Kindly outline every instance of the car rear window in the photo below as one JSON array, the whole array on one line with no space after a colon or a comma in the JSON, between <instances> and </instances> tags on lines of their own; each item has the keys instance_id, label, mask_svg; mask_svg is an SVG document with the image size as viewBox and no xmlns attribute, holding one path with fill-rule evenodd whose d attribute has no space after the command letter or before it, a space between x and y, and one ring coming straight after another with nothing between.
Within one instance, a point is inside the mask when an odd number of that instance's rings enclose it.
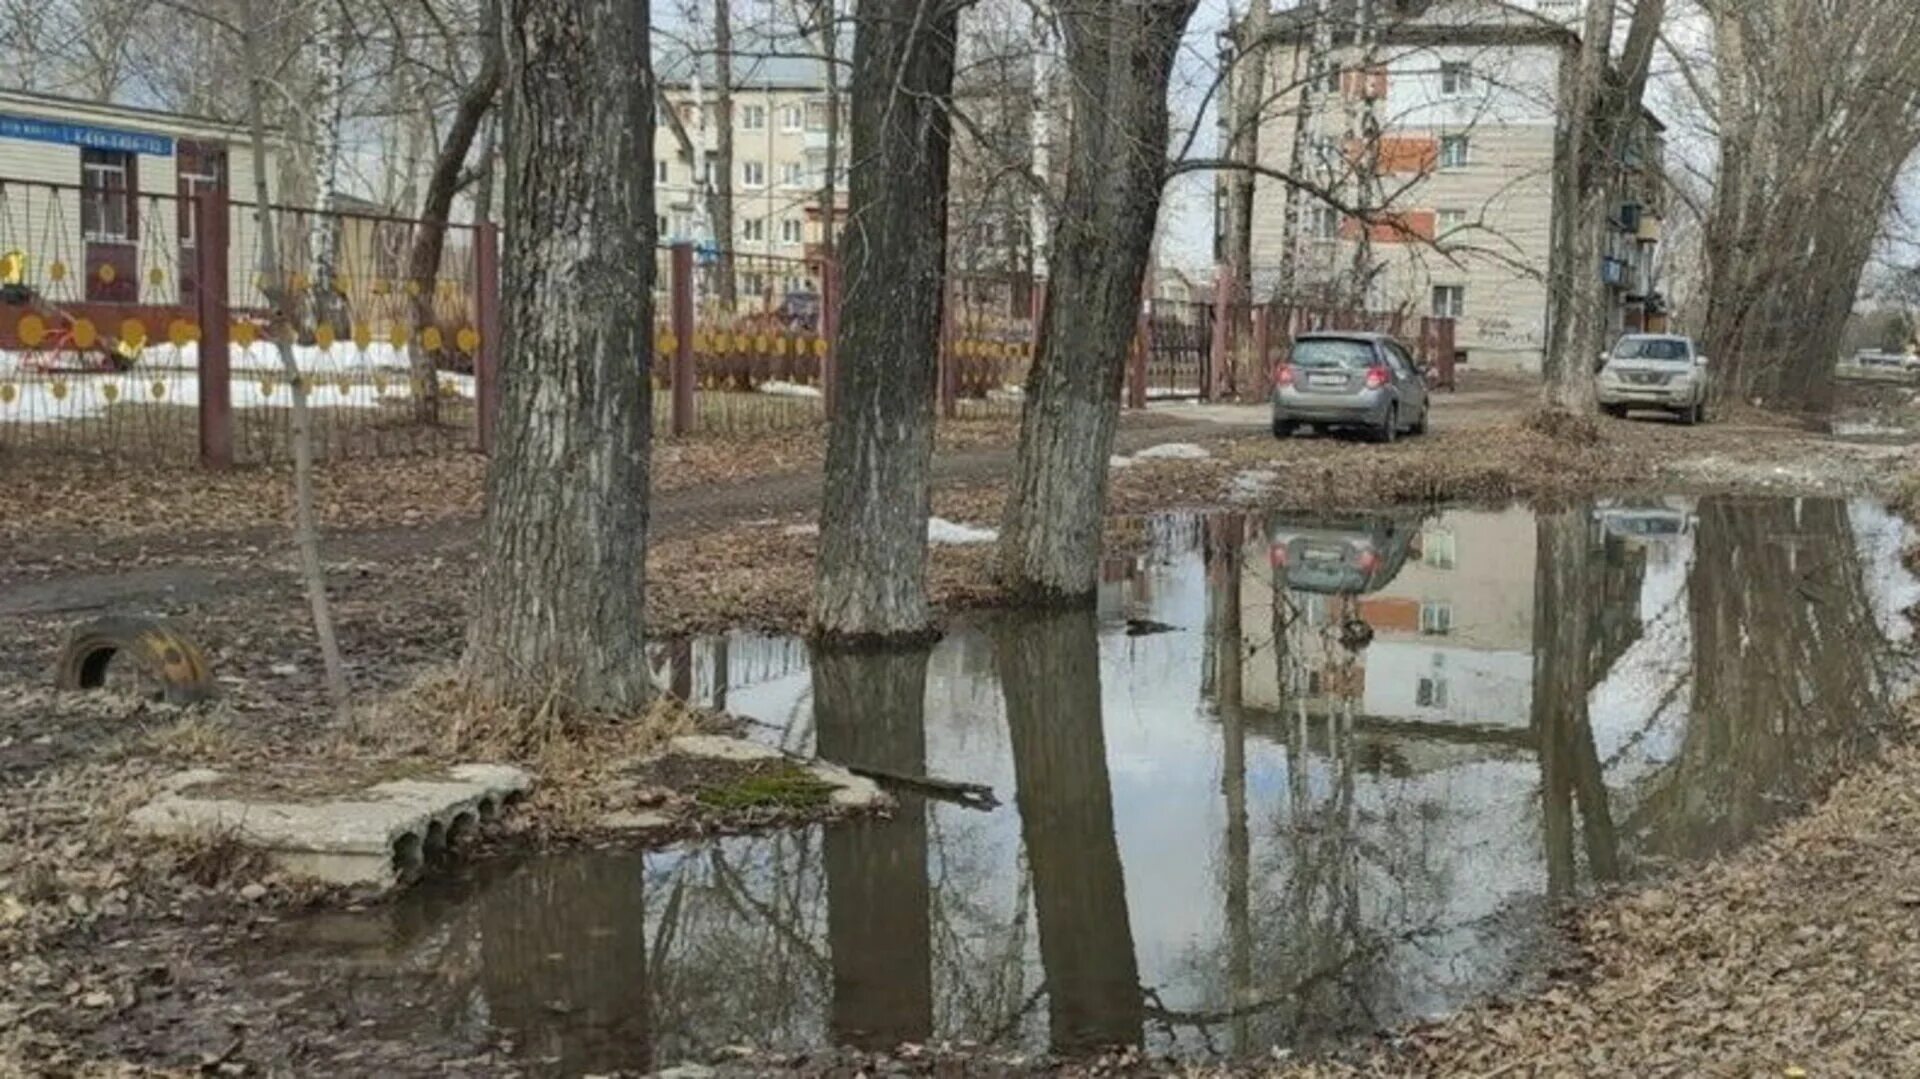
<instances>
[{"instance_id":1,"label":"car rear window","mask_svg":"<svg viewBox=\"0 0 1920 1079\"><path fill-rule=\"evenodd\" d=\"M1657 338L1627 339L1620 342L1615 353L1615 358L1682 362L1689 358L1687 344L1682 340Z\"/></svg>"},{"instance_id":2,"label":"car rear window","mask_svg":"<svg viewBox=\"0 0 1920 1079\"><path fill-rule=\"evenodd\" d=\"M1376 356L1372 346L1364 341L1333 339L1309 339L1294 342L1292 364L1298 368L1327 370L1338 369L1365 369L1376 362Z\"/></svg>"}]
</instances>

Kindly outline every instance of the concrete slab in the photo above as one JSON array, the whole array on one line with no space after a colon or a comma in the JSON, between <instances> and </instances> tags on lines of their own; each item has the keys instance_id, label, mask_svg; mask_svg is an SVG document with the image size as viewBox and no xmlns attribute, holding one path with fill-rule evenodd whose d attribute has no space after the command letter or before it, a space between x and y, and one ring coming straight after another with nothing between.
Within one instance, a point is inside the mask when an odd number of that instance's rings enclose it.
<instances>
[{"instance_id":1,"label":"concrete slab","mask_svg":"<svg viewBox=\"0 0 1920 1079\"><path fill-rule=\"evenodd\" d=\"M223 836L266 850L282 872L337 884L391 886L416 876L428 860L455 846L463 835L496 816L531 788L532 778L520 769L496 765L461 765L437 776L381 783L333 799L308 802L272 802L195 793L222 778L220 773L202 769L178 774L162 784L163 794L131 815L135 827L149 834L176 838Z\"/></svg>"}]
</instances>

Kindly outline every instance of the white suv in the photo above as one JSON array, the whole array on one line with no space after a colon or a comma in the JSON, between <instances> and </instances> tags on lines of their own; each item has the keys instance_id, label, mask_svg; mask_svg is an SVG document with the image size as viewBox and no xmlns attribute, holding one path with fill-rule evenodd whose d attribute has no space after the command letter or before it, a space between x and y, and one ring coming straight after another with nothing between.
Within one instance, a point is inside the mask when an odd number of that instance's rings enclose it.
<instances>
[{"instance_id":1,"label":"white suv","mask_svg":"<svg viewBox=\"0 0 1920 1079\"><path fill-rule=\"evenodd\" d=\"M1671 335L1630 334L1622 337L1611 353L1602 356L1598 376L1597 394L1601 408L1611 415L1622 416L1635 409L1668 411L1690 424L1705 422L1710 389L1706 357L1699 354L1691 338Z\"/></svg>"}]
</instances>

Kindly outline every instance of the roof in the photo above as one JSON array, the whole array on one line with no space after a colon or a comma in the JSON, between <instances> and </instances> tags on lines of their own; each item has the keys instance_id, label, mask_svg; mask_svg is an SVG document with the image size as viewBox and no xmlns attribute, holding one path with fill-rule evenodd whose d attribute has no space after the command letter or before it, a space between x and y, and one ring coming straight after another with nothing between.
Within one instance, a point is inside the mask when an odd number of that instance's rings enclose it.
<instances>
[{"instance_id":1,"label":"roof","mask_svg":"<svg viewBox=\"0 0 1920 1079\"><path fill-rule=\"evenodd\" d=\"M0 89L0 108L13 106L66 115L85 114L87 119L109 122L119 121L131 125L164 125L175 130L218 133L236 139L244 139L250 134L246 125L233 121L144 107L77 98L26 90Z\"/></svg>"},{"instance_id":2,"label":"roof","mask_svg":"<svg viewBox=\"0 0 1920 1079\"><path fill-rule=\"evenodd\" d=\"M759 28L747 28L735 31L730 56L730 85L743 89L824 89L827 81L825 60L817 43L802 35L769 31ZM688 86L696 69L703 84L717 83L718 57L709 43L675 42L656 52L654 59L657 79L664 85L675 88Z\"/></svg>"},{"instance_id":3,"label":"roof","mask_svg":"<svg viewBox=\"0 0 1920 1079\"><path fill-rule=\"evenodd\" d=\"M1400 44L1566 44L1579 41L1571 26L1538 12L1504 0L1385 0L1385 23L1379 28L1382 42ZM1274 40L1291 43L1303 40L1316 22L1310 9L1299 4L1272 12L1267 35ZM1349 35L1358 18L1358 0L1327 0L1325 18L1332 22L1335 39Z\"/></svg>"}]
</instances>

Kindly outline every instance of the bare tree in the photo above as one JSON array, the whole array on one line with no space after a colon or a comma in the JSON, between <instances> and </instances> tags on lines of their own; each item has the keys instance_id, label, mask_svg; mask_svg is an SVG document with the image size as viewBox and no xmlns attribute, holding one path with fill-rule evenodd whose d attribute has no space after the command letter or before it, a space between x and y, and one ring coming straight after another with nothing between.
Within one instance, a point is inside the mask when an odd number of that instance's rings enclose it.
<instances>
[{"instance_id":1,"label":"bare tree","mask_svg":"<svg viewBox=\"0 0 1920 1079\"><path fill-rule=\"evenodd\" d=\"M1246 15L1233 26L1234 50L1230 60L1230 91L1226 156L1243 167L1227 176L1228 198L1223 259L1230 268L1236 298L1242 303L1253 295L1252 270L1252 240L1256 176L1251 167L1259 161L1259 138L1270 55L1267 39L1272 0L1251 0ZM1297 130L1304 132L1307 125L1301 124Z\"/></svg>"},{"instance_id":2,"label":"bare tree","mask_svg":"<svg viewBox=\"0 0 1920 1079\"><path fill-rule=\"evenodd\" d=\"M949 109L953 82L958 4L950 0L859 0L852 79L853 114L848 233L843 248L846 299L839 333L836 401L829 441L813 621L819 635L839 639L894 638L923 634L929 627L925 574L935 387L946 264L946 209L950 155Z\"/></svg>"},{"instance_id":3,"label":"bare tree","mask_svg":"<svg viewBox=\"0 0 1920 1079\"><path fill-rule=\"evenodd\" d=\"M1040 602L1089 600L1095 590L1110 459L1126 357L1132 339L1165 176L1169 127L1167 95L1171 66L1197 0L1126 0L1112 3L1064 2L1059 5L1072 121L1063 205L1051 240L1049 300L1038 333L1038 347L1027 385L1017 466L997 556L998 575L1019 597Z\"/></svg>"},{"instance_id":4,"label":"bare tree","mask_svg":"<svg viewBox=\"0 0 1920 1079\"><path fill-rule=\"evenodd\" d=\"M725 311L732 312L736 305L736 278L733 251L737 243L734 219L735 165L734 138L736 121L733 100L733 45L731 0L713 0L713 11L716 148L713 166L713 226L715 242L720 252L717 285L718 300Z\"/></svg>"},{"instance_id":5,"label":"bare tree","mask_svg":"<svg viewBox=\"0 0 1920 1079\"><path fill-rule=\"evenodd\" d=\"M1543 402L1547 409L1585 416L1594 408L1593 358L1606 346L1606 287L1598 272L1605 234L1612 219L1616 172L1638 134L1653 50L1665 18L1666 0L1632 0L1624 50L1616 64L1611 53L1616 27L1616 3L1589 3L1576 57L1561 62L1559 119L1555 130L1553 240L1549 279L1548 345L1545 353Z\"/></svg>"},{"instance_id":6,"label":"bare tree","mask_svg":"<svg viewBox=\"0 0 1920 1079\"><path fill-rule=\"evenodd\" d=\"M651 351L655 230L651 127L653 94L648 4L631 0L506 0L507 234L502 290L505 332L500 431L490 473L484 558L463 667L468 683L485 698L571 710L629 712L648 698L651 686L643 644L652 389L634 365Z\"/></svg>"}]
</instances>

